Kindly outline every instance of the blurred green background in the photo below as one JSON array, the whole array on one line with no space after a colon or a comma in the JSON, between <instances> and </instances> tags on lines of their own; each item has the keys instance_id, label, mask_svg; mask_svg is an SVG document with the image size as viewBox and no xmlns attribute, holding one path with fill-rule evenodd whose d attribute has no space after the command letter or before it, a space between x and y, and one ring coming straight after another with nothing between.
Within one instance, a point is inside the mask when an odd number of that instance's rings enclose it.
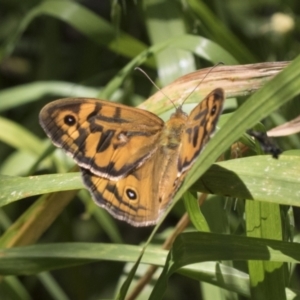
<instances>
[{"instance_id":1,"label":"blurred green background","mask_svg":"<svg viewBox=\"0 0 300 300\"><path fill-rule=\"evenodd\" d=\"M142 68L162 87L179 77L195 70L213 65L219 61L229 64L246 64L250 63L293 60L300 52L300 31L299 24L300 2L295 0L284 1L274 0L231 1L169 0L118 1L110 0L68 1L0 0L0 132L0 174L15 176L26 176L49 144L38 122L39 111L47 102L64 97L100 97L135 106L147 99L155 90L152 85L141 73L131 70L120 71L143 51L154 45L160 45L170 39L186 34L204 37L216 44L205 49L204 41L194 45L185 45L185 49L169 48L159 52L153 51L154 55L143 61ZM112 298L116 291L125 263L105 261L55 271L40 276L22 276L18 278L6 278L0 287L0 299L99 299ZM108 215L92 205L88 194L82 191L80 200L72 201L43 235L38 243L75 242L90 242L140 244L149 236L152 228L133 228L126 224L111 219ZM178 274L171 277L165 299L249 299L244 295L217 289L213 291L197 281ZM217 220L207 219L213 232L223 232L223 223L228 225L228 232L243 233L245 224L243 219L244 205L240 202L236 207L230 204L224 209L224 198L214 196L214 206L209 202L204 210L208 216L217 215ZM37 198L32 197L23 201L14 202L0 210L0 233L4 232ZM57 164L45 162L34 170L34 174L65 172L72 166L72 162L60 153L56 152ZM162 227L156 241L161 244L184 210L183 204L179 203ZM277 121L290 120L300 114L299 99L294 99L282 108ZM299 136L278 142L284 150L299 147ZM297 269L291 277L295 288L299 288ZM190 49L197 49L198 55L191 53ZM274 119L266 122L266 126L274 123ZM229 54L218 52L220 47Z\"/></svg>"}]
</instances>

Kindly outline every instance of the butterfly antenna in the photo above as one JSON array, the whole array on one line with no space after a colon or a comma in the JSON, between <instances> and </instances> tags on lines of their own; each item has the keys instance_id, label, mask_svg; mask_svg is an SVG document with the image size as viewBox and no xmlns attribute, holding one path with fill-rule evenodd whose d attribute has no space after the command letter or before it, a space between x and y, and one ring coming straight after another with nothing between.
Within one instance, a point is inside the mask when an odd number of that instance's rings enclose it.
<instances>
[{"instance_id":1,"label":"butterfly antenna","mask_svg":"<svg viewBox=\"0 0 300 300\"><path fill-rule=\"evenodd\" d=\"M182 104L183 106L183 104L195 91L200 85L204 80L210 73L214 68L220 65L224 65L224 63L222 62L220 62L218 63L212 67L210 69L202 79L194 88L188 95L184 100Z\"/></svg>"},{"instance_id":2,"label":"butterfly antenna","mask_svg":"<svg viewBox=\"0 0 300 300\"><path fill-rule=\"evenodd\" d=\"M173 105L175 108L176 110L176 106L171 98L168 97L155 83L144 70L138 67L134 67L136 68L133 70L137 70L143 73L154 86L157 90L161 92L166 98L170 100L170 101Z\"/></svg>"}]
</instances>

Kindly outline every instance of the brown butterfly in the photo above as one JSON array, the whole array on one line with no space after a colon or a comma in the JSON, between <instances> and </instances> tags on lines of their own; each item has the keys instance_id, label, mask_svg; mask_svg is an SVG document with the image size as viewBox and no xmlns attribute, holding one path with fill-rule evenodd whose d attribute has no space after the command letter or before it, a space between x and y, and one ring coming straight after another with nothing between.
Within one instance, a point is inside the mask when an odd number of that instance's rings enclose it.
<instances>
[{"instance_id":1,"label":"brown butterfly","mask_svg":"<svg viewBox=\"0 0 300 300\"><path fill-rule=\"evenodd\" d=\"M127 222L134 226L146 226L156 224L170 203L174 195L181 185L186 175L214 131L224 103L224 91L218 87L210 93L202 102L195 107L189 115L183 112L181 105L170 118L167 123L151 112L102 100L86 98L70 98L57 100L45 106L40 113L40 124L55 145L64 149L77 163L81 168L84 183L90 192L97 205L103 207L116 218Z\"/></svg>"}]
</instances>

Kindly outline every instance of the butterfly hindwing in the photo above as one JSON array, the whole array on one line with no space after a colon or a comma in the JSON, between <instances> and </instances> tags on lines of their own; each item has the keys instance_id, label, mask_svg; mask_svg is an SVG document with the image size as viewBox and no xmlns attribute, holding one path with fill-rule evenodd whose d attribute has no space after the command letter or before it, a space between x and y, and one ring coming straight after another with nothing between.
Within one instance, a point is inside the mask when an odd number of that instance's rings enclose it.
<instances>
[{"instance_id":1,"label":"butterfly hindwing","mask_svg":"<svg viewBox=\"0 0 300 300\"><path fill-rule=\"evenodd\" d=\"M124 178L115 181L100 177L91 173L89 170L81 169L84 183L90 191L95 202L98 205L105 209L116 218L127 222L134 226L148 226L157 223L162 211L158 195L159 175L154 173L155 163L155 155L149 159L146 164L131 172Z\"/></svg>"}]
</instances>

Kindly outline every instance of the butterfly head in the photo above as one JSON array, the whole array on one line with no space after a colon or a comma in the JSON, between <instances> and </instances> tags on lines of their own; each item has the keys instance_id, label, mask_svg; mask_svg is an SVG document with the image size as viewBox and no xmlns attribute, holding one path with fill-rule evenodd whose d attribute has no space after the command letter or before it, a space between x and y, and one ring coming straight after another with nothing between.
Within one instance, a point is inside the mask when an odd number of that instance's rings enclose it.
<instances>
[{"instance_id":1,"label":"butterfly head","mask_svg":"<svg viewBox=\"0 0 300 300\"><path fill-rule=\"evenodd\" d=\"M182 105L180 105L180 106L176 108L175 112L172 114L170 118L172 119L173 118L179 118L185 120L187 120L188 116L188 114L183 111Z\"/></svg>"}]
</instances>

